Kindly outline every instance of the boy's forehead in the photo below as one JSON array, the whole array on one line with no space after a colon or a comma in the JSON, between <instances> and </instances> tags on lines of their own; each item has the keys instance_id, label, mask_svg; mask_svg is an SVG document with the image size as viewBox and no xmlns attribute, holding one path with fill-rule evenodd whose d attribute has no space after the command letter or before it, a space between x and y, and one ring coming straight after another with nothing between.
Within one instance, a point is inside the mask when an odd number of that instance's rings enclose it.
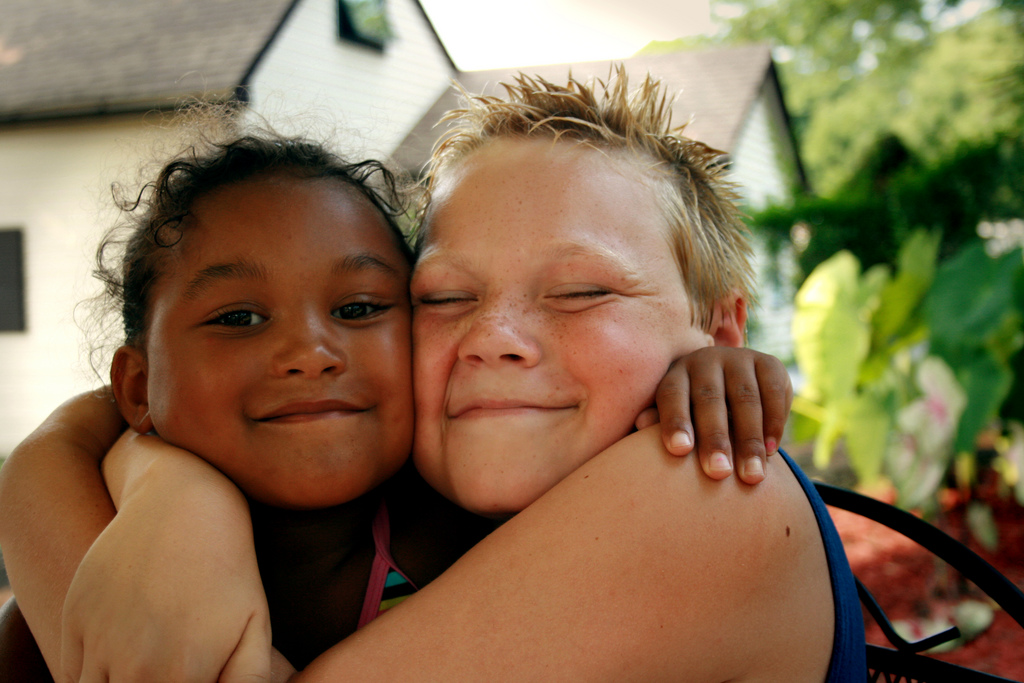
<instances>
[{"instance_id":1,"label":"boy's forehead","mask_svg":"<svg viewBox=\"0 0 1024 683\"><path fill-rule=\"evenodd\" d=\"M445 164L435 176L425 223L427 229L438 214L444 213L454 199L463 202L468 195L481 200L491 197L529 196L535 192L551 192L553 181L566 193L582 190L584 185L592 183L597 175L610 175L617 194L636 196L638 188L646 200L635 206L640 211L660 212L660 204L657 200L657 174L645 153L623 149L599 147L588 141L544 137L516 138L510 137L491 140L461 158Z\"/></svg>"},{"instance_id":2,"label":"boy's forehead","mask_svg":"<svg viewBox=\"0 0 1024 683\"><path fill-rule=\"evenodd\" d=\"M673 254L669 227L660 200L655 174L627 150L604 150L576 140L514 139L493 140L450 165L437 178L426 218L419 260L435 260L438 248L448 257L454 240L466 248L478 242L481 232L497 226L512 239L510 246L518 249L530 244L595 244L598 238L606 249L639 239L665 248L665 255Z\"/></svg>"},{"instance_id":3,"label":"boy's forehead","mask_svg":"<svg viewBox=\"0 0 1024 683\"><path fill-rule=\"evenodd\" d=\"M635 203L635 209L640 212L652 211L662 215L662 203L658 198L663 192L662 177L646 154L621 148L599 147L588 141L542 137L518 138L511 137L490 140L463 157L446 163L435 172L424 226L429 229L434 221L458 200L458 209L465 209L466 200L482 208L488 199L520 199L525 205L533 195L551 195L554 185L568 198L576 194L582 194L602 176L601 183L616 196L644 199ZM508 206L507 210L515 210L519 206Z\"/></svg>"}]
</instances>

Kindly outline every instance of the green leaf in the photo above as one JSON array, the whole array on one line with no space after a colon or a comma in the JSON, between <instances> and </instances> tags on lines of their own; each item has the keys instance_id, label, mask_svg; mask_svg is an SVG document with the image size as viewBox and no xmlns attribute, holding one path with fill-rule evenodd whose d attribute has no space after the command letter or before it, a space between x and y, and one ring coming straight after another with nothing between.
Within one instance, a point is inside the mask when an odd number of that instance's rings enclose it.
<instances>
[{"instance_id":1,"label":"green leaf","mask_svg":"<svg viewBox=\"0 0 1024 683\"><path fill-rule=\"evenodd\" d=\"M840 252L823 263L812 272L798 292L793 323L794 353L806 383L801 391L812 401L821 404L851 395L855 390L861 362L866 356L869 348L870 332L861 310L861 303L864 296L860 281L859 262L848 252Z\"/></svg>"},{"instance_id":2,"label":"green leaf","mask_svg":"<svg viewBox=\"0 0 1024 683\"><path fill-rule=\"evenodd\" d=\"M938 250L941 234L937 232L929 233L918 229L901 246L896 275L882 290L880 305L872 319L874 348L892 348L898 336L912 334L923 323L918 320L920 303L934 280Z\"/></svg>"},{"instance_id":3,"label":"green leaf","mask_svg":"<svg viewBox=\"0 0 1024 683\"><path fill-rule=\"evenodd\" d=\"M961 632L962 641L970 641L988 629L994 621L994 610L990 604L977 600L964 600L953 607L953 618Z\"/></svg>"},{"instance_id":4,"label":"green leaf","mask_svg":"<svg viewBox=\"0 0 1024 683\"><path fill-rule=\"evenodd\" d=\"M1005 334L1005 316L1019 315L1015 300L1018 295L1013 284L1019 281L1022 264L1019 250L995 259L987 255L982 243L974 243L940 266L937 272L934 284L925 301L925 312L932 334L932 352L943 357L952 367L957 367L960 359L956 357L970 347L984 346L992 334Z\"/></svg>"},{"instance_id":5,"label":"green leaf","mask_svg":"<svg viewBox=\"0 0 1024 683\"><path fill-rule=\"evenodd\" d=\"M954 446L955 450L971 452L975 451L975 441L977 434L995 418L1002 403L1009 391L1013 377L1008 366L1000 362L982 349L975 349L964 353L958 366L954 366L957 379L967 396L967 405L961 417Z\"/></svg>"},{"instance_id":6,"label":"green leaf","mask_svg":"<svg viewBox=\"0 0 1024 683\"><path fill-rule=\"evenodd\" d=\"M988 551L995 552L999 545L998 531L991 507L985 503L978 501L972 501L967 505L966 518L967 525L973 537Z\"/></svg>"},{"instance_id":7,"label":"green leaf","mask_svg":"<svg viewBox=\"0 0 1024 683\"><path fill-rule=\"evenodd\" d=\"M826 469L829 463L837 441L842 432L842 416L833 404L826 407L824 417L815 444L812 462L817 469Z\"/></svg>"},{"instance_id":8,"label":"green leaf","mask_svg":"<svg viewBox=\"0 0 1024 683\"><path fill-rule=\"evenodd\" d=\"M846 431L846 444L851 465L861 483L870 483L876 480L880 474L888 444L892 421L893 410L884 397L869 393L865 393L852 400L848 408Z\"/></svg>"}]
</instances>

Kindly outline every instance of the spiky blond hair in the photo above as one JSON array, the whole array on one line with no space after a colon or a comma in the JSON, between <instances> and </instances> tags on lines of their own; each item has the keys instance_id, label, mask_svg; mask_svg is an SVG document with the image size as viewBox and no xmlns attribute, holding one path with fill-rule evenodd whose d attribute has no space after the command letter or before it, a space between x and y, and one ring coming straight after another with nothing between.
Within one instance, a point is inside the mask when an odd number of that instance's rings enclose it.
<instances>
[{"instance_id":1,"label":"spiky blond hair","mask_svg":"<svg viewBox=\"0 0 1024 683\"><path fill-rule=\"evenodd\" d=\"M469 94L462 89L462 108L449 111L442 120L455 123L436 144L425 177L425 190L415 242L419 247L428 228L431 191L447 171L492 140L542 138L573 141L607 151L623 151L648 172L669 228L677 263L691 299L696 321L705 329L710 325L713 303L737 290L751 304L753 297L751 255L748 234L736 204L735 187L723 177L723 153L682 135L683 126L671 127L671 103L660 81L648 75L632 93L623 66L615 67L607 82L596 80L581 82L570 76L565 87L519 73L512 83L502 83L507 98Z\"/></svg>"}]
</instances>

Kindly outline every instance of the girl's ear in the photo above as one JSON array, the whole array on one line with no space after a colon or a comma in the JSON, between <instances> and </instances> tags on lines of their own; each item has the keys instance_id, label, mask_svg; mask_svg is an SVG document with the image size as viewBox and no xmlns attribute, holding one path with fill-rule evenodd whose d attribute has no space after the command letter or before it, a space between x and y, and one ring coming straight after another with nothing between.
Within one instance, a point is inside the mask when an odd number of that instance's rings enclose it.
<instances>
[{"instance_id":1,"label":"girl's ear","mask_svg":"<svg viewBox=\"0 0 1024 683\"><path fill-rule=\"evenodd\" d=\"M713 338L716 346L742 347L745 342L745 327L747 319L747 301L735 290L728 295L714 302L711 325L708 332Z\"/></svg>"},{"instance_id":2,"label":"girl's ear","mask_svg":"<svg viewBox=\"0 0 1024 683\"><path fill-rule=\"evenodd\" d=\"M111 383L116 402L123 417L136 432L145 434L153 430L153 423L149 415L148 390L148 366L143 352L133 346L122 346L115 352L111 369Z\"/></svg>"}]
</instances>

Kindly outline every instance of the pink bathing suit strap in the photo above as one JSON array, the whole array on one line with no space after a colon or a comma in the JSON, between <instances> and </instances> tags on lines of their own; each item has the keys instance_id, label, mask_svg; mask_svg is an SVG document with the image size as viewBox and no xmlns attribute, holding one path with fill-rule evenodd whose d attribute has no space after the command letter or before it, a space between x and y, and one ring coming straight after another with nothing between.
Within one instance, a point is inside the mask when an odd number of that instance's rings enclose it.
<instances>
[{"instance_id":1,"label":"pink bathing suit strap","mask_svg":"<svg viewBox=\"0 0 1024 683\"><path fill-rule=\"evenodd\" d=\"M400 574L415 591L416 586L401 570L392 557L390 551L390 529L389 518L385 502L382 500L372 524L372 531L375 547L375 554L360 617L357 628L361 628L377 617L380 612L383 593L389 571L394 571Z\"/></svg>"}]
</instances>

